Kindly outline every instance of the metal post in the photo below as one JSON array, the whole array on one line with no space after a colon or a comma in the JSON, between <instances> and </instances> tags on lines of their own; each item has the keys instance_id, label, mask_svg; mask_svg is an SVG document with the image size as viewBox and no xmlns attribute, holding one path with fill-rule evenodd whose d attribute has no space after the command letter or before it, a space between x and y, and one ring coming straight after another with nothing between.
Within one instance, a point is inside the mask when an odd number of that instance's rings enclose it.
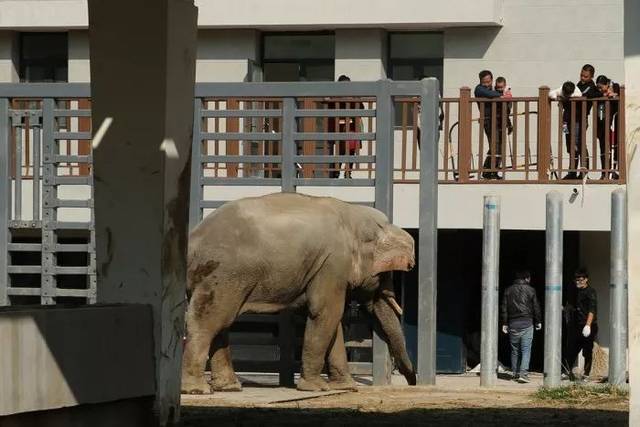
<instances>
[{"instance_id":1,"label":"metal post","mask_svg":"<svg viewBox=\"0 0 640 427\"><path fill-rule=\"evenodd\" d=\"M41 145L40 140L41 138L39 118L38 114L32 113L29 122L33 129L33 178L32 182L33 210L32 221L39 221L40 217L40 165L41 161L40 156Z\"/></svg>"},{"instance_id":2,"label":"metal post","mask_svg":"<svg viewBox=\"0 0 640 427\"><path fill-rule=\"evenodd\" d=\"M9 277L7 272L8 264L9 222L11 207L10 198L11 186L9 162L10 157L9 132L9 103L7 98L0 98L0 306L9 305L7 290Z\"/></svg>"},{"instance_id":3,"label":"metal post","mask_svg":"<svg viewBox=\"0 0 640 427\"><path fill-rule=\"evenodd\" d=\"M23 129L22 124L22 115L14 113L11 118L11 126L15 135L15 178L14 183L15 189L14 191L15 195L14 216L15 220L20 221L22 220L22 162L22 154L23 150L22 143L22 133Z\"/></svg>"},{"instance_id":4,"label":"metal post","mask_svg":"<svg viewBox=\"0 0 640 427\"><path fill-rule=\"evenodd\" d=\"M387 215L392 222L393 210L393 132L394 106L391 94L389 80L378 81L379 87L376 100L376 159L375 182L375 207ZM390 359L387 346L383 339L373 331L373 385L385 385L390 383Z\"/></svg>"},{"instance_id":5,"label":"metal post","mask_svg":"<svg viewBox=\"0 0 640 427\"><path fill-rule=\"evenodd\" d=\"M296 192L295 184L296 172L294 161L294 157L296 153L296 142L293 135L296 131L296 119L295 115L296 103L295 98L289 97L284 97L282 106L283 124L281 140L281 148L282 156L281 160L282 192Z\"/></svg>"},{"instance_id":6,"label":"metal post","mask_svg":"<svg viewBox=\"0 0 640 427\"><path fill-rule=\"evenodd\" d=\"M57 242L55 226L56 220L56 211L57 195L56 178L57 174L55 160L57 143L54 139L54 113L55 101L51 98L45 98L42 102L43 129L42 134L43 158L43 201L42 224L41 301L42 305L55 304L56 284L56 277L55 273L56 259L55 246Z\"/></svg>"},{"instance_id":7,"label":"metal post","mask_svg":"<svg viewBox=\"0 0 640 427\"><path fill-rule=\"evenodd\" d=\"M626 194L624 189L616 189L611 196L611 237L610 282L610 338L609 361L609 383L613 385L621 385L626 383L627 322L627 241L626 206Z\"/></svg>"},{"instance_id":8,"label":"metal post","mask_svg":"<svg viewBox=\"0 0 640 427\"><path fill-rule=\"evenodd\" d=\"M563 210L561 194L555 191L547 193L546 200L546 273L545 296L545 337L544 360L544 387L556 387L560 385L561 379L561 355L562 349L561 345L562 317L562 282L563 260Z\"/></svg>"},{"instance_id":9,"label":"metal post","mask_svg":"<svg viewBox=\"0 0 640 427\"><path fill-rule=\"evenodd\" d=\"M201 221L202 217L201 205L203 197L202 179L202 161L201 157L202 147L202 141L201 130L203 102L201 98L195 98L194 103L193 131L191 153L191 174L189 216L189 231L193 230L197 224Z\"/></svg>"},{"instance_id":10,"label":"metal post","mask_svg":"<svg viewBox=\"0 0 640 427\"><path fill-rule=\"evenodd\" d=\"M422 80L421 101L421 120L422 128L420 146L420 171L419 232L419 267L418 312L417 327L418 331L417 344L417 361L418 383L422 385L435 385L436 379L436 318L437 310L436 306L437 296L437 215L438 181L438 128L437 117L439 97L437 79L430 78Z\"/></svg>"},{"instance_id":11,"label":"metal post","mask_svg":"<svg viewBox=\"0 0 640 427\"><path fill-rule=\"evenodd\" d=\"M482 304L481 327L481 358L480 385L487 387L495 385L497 378L498 322L498 306L500 227L500 198L496 196L485 196L483 214L483 250L482 273Z\"/></svg>"}]
</instances>

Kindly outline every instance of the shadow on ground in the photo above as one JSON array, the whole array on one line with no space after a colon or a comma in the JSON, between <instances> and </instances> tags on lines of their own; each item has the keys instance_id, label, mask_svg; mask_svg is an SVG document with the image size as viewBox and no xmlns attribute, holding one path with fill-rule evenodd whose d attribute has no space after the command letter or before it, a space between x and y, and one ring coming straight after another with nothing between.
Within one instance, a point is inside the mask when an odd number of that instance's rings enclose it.
<instances>
[{"instance_id":1,"label":"shadow on ground","mask_svg":"<svg viewBox=\"0 0 640 427\"><path fill-rule=\"evenodd\" d=\"M431 409L427 408L406 410L391 413L379 412L362 412L358 410L329 408L315 409L280 408L246 408L182 406L182 425L186 427L233 426L405 426L578 426L628 426L628 413L623 411L593 410L581 408L473 408Z\"/></svg>"}]
</instances>

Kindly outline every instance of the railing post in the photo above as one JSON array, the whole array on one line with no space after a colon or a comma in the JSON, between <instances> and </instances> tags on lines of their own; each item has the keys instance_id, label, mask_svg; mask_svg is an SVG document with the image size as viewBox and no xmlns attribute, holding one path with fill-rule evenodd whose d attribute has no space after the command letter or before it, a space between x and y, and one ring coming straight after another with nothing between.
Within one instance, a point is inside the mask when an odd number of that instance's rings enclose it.
<instances>
[{"instance_id":1,"label":"railing post","mask_svg":"<svg viewBox=\"0 0 640 427\"><path fill-rule=\"evenodd\" d=\"M458 149L458 182L468 182L470 173L472 150L471 140L472 138L472 108L470 100L471 96L471 89L467 86L460 88L458 119L459 124Z\"/></svg>"},{"instance_id":2,"label":"railing post","mask_svg":"<svg viewBox=\"0 0 640 427\"><path fill-rule=\"evenodd\" d=\"M483 222L482 286L481 305L481 356L480 385L484 387L494 386L497 380L498 324L498 312L500 232L500 199L496 196L484 196Z\"/></svg>"},{"instance_id":3,"label":"railing post","mask_svg":"<svg viewBox=\"0 0 640 427\"><path fill-rule=\"evenodd\" d=\"M436 79L431 78L422 81L421 100L421 115L422 133L421 131L419 206L419 250L418 271L419 275L418 290L418 316L417 325L418 333L417 370L418 376L417 380L420 385L435 385L436 379L436 322L437 310L436 306L437 294L437 236L438 162L438 123L437 119L439 99L438 83Z\"/></svg>"},{"instance_id":4,"label":"railing post","mask_svg":"<svg viewBox=\"0 0 640 427\"><path fill-rule=\"evenodd\" d=\"M9 305L7 290L8 284L8 264L9 220L11 208L10 203L11 198L10 196L11 186L9 162L10 158L9 129L9 106L8 99L4 98L0 98L0 306Z\"/></svg>"},{"instance_id":5,"label":"railing post","mask_svg":"<svg viewBox=\"0 0 640 427\"><path fill-rule=\"evenodd\" d=\"M538 133L537 156L537 163L538 181L548 182L550 177L549 170L551 159L551 106L549 98L550 89L546 86L539 87L538 106Z\"/></svg>"},{"instance_id":6,"label":"railing post","mask_svg":"<svg viewBox=\"0 0 640 427\"><path fill-rule=\"evenodd\" d=\"M611 205L610 282L610 339L609 362L609 383L613 385L623 385L626 381L627 323L627 235L626 212L626 194L624 189L616 189L611 196Z\"/></svg>"},{"instance_id":7,"label":"railing post","mask_svg":"<svg viewBox=\"0 0 640 427\"><path fill-rule=\"evenodd\" d=\"M296 102L295 98L287 97L283 99L283 107L282 112L283 118L282 122L281 145L281 168L282 192L296 192L295 186L296 170L294 160L296 153L296 142L294 139L294 134L296 131L296 118L295 116Z\"/></svg>"},{"instance_id":8,"label":"railing post","mask_svg":"<svg viewBox=\"0 0 640 427\"><path fill-rule=\"evenodd\" d=\"M562 349L561 342L562 320L562 283L563 261L563 215L562 198L560 193L554 191L547 193L546 200L546 272L545 295L544 380L544 387L556 387L560 385L561 379L561 355Z\"/></svg>"},{"instance_id":9,"label":"railing post","mask_svg":"<svg viewBox=\"0 0 640 427\"><path fill-rule=\"evenodd\" d=\"M626 183L627 168L626 151L626 101L625 86L620 84L620 91L618 103L619 103L618 112L618 126L616 138L617 142L619 178L620 183Z\"/></svg>"},{"instance_id":10,"label":"railing post","mask_svg":"<svg viewBox=\"0 0 640 427\"><path fill-rule=\"evenodd\" d=\"M51 98L44 98L42 104L42 129L43 169L43 187L42 196L43 200L42 225L42 242L41 305L55 304L56 280L55 270L56 260L55 246L57 242L55 227L57 216L55 207L58 196L55 181L57 173L54 158L57 146L54 136L54 114L55 100Z\"/></svg>"},{"instance_id":11,"label":"railing post","mask_svg":"<svg viewBox=\"0 0 640 427\"><path fill-rule=\"evenodd\" d=\"M376 100L376 155L375 178L375 208L386 214L390 222L392 222L393 212L393 184L394 162L393 158L394 150L393 126L394 110L394 105L391 93L390 82L382 79L378 84L378 88ZM391 369L391 363L386 343L374 330L373 335L373 385L386 385L390 383Z\"/></svg>"},{"instance_id":12,"label":"railing post","mask_svg":"<svg viewBox=\"0 0 640 427\"><path fill-rule=\"evenodd\" d=\"M190 201L189 212L189 231L193 230L202 218L201 205L203 197L202 176L202 143L201 130L203 102L200 98L195 98L194 103L193 129L191 153Z\"/></svg>"}]
</instances>

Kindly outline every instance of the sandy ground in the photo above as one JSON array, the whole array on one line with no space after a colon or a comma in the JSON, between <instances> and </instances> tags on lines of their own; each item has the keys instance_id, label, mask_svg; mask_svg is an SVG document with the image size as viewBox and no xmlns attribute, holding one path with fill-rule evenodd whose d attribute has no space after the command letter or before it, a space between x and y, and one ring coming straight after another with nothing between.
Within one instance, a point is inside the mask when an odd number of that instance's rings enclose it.
<instances>
[{"instance_id":1,"label":"sandy ground","mask_svg":"<svg viewBox=\"0 0 640 427\"><path fill-rule=\"evenodd\" d=\"M439 376L435 387L411 387L405 386L375 387L367 385L368 379L360 379L361 386L357 392L301 393L295 390L269 385L269 381L248 381L243 377L244 391L237 393L218 393L206 396L183 396L182 418L184 426L192 427L209 426L317 426L434 426L527 426L536 425L557 426L628 426L628 403L624 400L601 399L594 401L569 404L562 402L544 402L535 399L532 394L542 382L542 376L534 376L533 383L524 385L505 380L499 380L497 385L490 389L480 389L478 376L473 375ZM402 381L394 378L394 384Z\"/></svg>"}]
</instances>

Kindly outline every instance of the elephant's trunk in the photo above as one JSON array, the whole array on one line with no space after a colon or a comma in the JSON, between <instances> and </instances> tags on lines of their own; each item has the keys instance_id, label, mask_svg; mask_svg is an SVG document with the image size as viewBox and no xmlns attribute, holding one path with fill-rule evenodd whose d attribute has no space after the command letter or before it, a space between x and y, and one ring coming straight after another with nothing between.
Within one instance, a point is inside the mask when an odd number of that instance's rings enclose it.
<instances>
[{"instance_id":1,"label":"elephant's trunk","mask_svg":"<svg viewBox=\"0 0 640 427\"><path fill-rule=\"evenodd\" d=\"M394 304L393 294L386 291L378 293L372 304L373 312L376 322L376 327L382 332L381 336L385 339L389 347L390 352L399 370L405 377L409 385L416 385L416 374L407 352L403 333ZM395 305L399 309L397 303Z\"/></svg>"}]
</instances>

